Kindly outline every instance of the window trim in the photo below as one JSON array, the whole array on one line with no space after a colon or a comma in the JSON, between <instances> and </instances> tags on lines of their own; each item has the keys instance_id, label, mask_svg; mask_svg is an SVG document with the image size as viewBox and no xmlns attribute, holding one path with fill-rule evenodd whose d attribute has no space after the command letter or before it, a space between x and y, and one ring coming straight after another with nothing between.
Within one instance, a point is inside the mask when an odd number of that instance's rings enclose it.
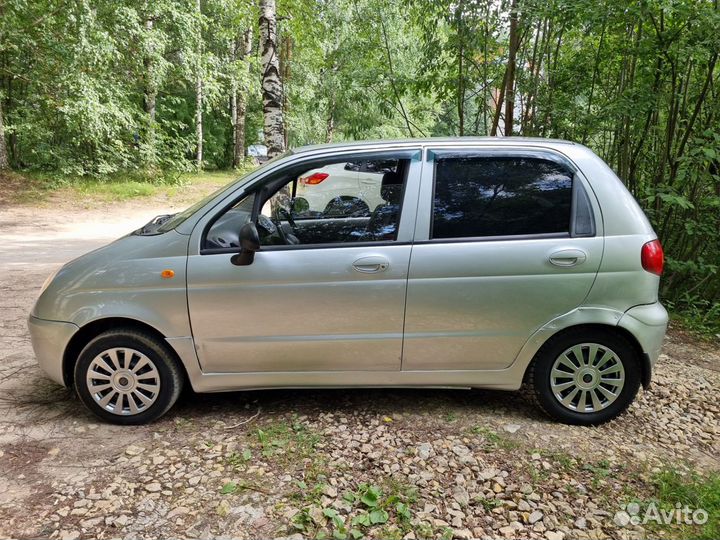
<instances>
[{"instance_id":1,"label":"window trim","mask_svg":"<svg viewBox=\"0 0 720 540\"><path fill-rule=\"evenodd\" d=\"M399 235L403 211L408 193L407 189L414 162L421 162L422 156L422 149L418 146L409 148L385 149L340 153L322 156L315 156L289 163L281 168L271 171L235 196L231 197L227 203L223 202L215 213L203 226L199 239L198 255L234 254L239 252L241 248L211 248L205 247L205 241L211 228L218 219L239 202L247 196L255 195L252 215L257 215L261 209L259 203L261 199L260 194L268 185L278 181L280 175L286 174L289 170L300 166L312 168L316 165L331 163L339 163L343 161L380 159L385 158L389 159L408 160L407 172L403 186L402 202L398 222L398 233ZM412 241L398 241L397 239L368 242L337 242L318 244L309 244L261 246L261 251L280 251L302 249L337 248L346 247L366 247L394 245L405 245Z\"/></svg>"},{"instance_id":2,"label":"window trim","mask_svg":"<svg viewBox=\"0 0 720 540\"><path fill-rule=\"evenodd\" d=\"M502 150L471 148L443 148L439 149L428 149L426 159L432 162L432 189L430 198L428 239L414 242L418 244L456 243L476 242L566 238L589 238L597 235L596 219L594 209L588 194L580 179L580 172L577 166L564 156L548 150L516 150L512 149ZM496 158L512 157L550 161L565 167L572 174L571 203L569 223L567 232L550 233L535 233L514 235L471 236L447 238L433 238L433 232L435 220L434 204L435 200L438 158L446 158L454 156L461 157ZM580 189L585 196L590 213L592 234L576 235L575 230L577 219L577 200Z\"/></svg>"},{"instance_id":3,"label":"window trim","mask_svg":"<svg viewBox=\"0 0 720 540\"><path fill-rule=\"evenodd\" d=\"M588 238L596 236L597 231L595 215L590 197L577 172L573 175L572 184L573 182L571 207L570 226L569 233L571 238ZM577 234L576 231L578 220L578 215L577 211L580 197L584 197L588 209L590 220L590 232L586 234Z\"/></svg>"}]
</instances>

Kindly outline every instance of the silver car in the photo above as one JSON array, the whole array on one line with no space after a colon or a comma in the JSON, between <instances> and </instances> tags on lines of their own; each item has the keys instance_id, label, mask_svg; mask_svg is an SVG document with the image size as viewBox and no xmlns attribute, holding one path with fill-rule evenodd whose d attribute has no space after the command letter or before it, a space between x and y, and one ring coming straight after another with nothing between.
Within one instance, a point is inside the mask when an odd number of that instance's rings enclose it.
<instances>
[{"instance_id":1,"label":"silver car","mask_svg":"<svg viewBox=\"0 0 720 540\"><path fill-rule=\"evenodd\" d=\"M525 383L550 417L572 424L597 424L614 418L631 404L641 384L647 386L666 331L667 313L658 300L658 285L663 266L663 250L642 210L611 169L586 147L569 142L538 139L457 138L353 143L305 147L285 154L178 214L159 217L136 231L65 265L45 284L28 322L39 366L56 382L75 389L83 403L100 418L120 424L137 424L157 419L172 407L185 383L198 393L269 388L372 387L448 387L517 390ZM382 171L379 204L369 209L359 184L346 182L335 203L315 210L298 194L299 180L320 169L359 163Z\"/></svg>"}]
</instances>

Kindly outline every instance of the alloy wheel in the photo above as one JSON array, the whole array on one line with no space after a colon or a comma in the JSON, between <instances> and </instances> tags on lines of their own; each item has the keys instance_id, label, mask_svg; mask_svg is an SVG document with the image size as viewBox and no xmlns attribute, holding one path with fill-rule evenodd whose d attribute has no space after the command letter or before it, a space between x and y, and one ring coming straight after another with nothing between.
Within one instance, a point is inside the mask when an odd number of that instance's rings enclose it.
<instances>
[{"instance_id":1,"label":"alloy wheel","mask_svg":"<svg viewBox=\"0 0 720 540\"><path fill-rule=\"evenodd\" d=\"M160 390L160 375L158 369L148 356L132 348L121 347L107 349L99 354L91 361L86 374L86 382L88 391L97 404L104 409L116 415L129 416L139 414L148 408L157 400Z\"/></svg>"},{"instance_id":2,"label":"alloy wheel","mask_svg":"<svg viewBox=\"0 0 720 540\"><path fill-rule=\"evenodd\" d=\"M550 382L553 395L565 408L582 413L593 413L605 409L617 400L625 384L625 371L622 361L618 355L608 347L595 343L582 343L571 347L557 357L552 366L550 376Z\"/></svg>"}]
</instances>

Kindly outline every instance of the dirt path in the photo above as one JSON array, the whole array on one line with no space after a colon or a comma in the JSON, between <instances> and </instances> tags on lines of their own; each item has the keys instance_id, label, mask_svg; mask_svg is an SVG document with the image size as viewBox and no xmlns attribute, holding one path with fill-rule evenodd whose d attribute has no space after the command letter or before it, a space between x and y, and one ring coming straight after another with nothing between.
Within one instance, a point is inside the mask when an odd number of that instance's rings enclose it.
<instances>
[{"instance_id":1,"label":"dirt path","mask_svg":"<svg viewBox=\"0 0 720 540\"><path fill-rule=\"evenodd\" d=\"M173 201L146 199L81 212L70 202L0 209L0 537L106 538L117 537L262 537L350 532L352 518L359 515L353 528L369 537L535 537L549 539L643 536L642 527L619 527L612 519L621 501L646 493L649 473L665 465L709 471L720 469L720 350L694 343L681 333L671 333L659 362L654 383L621 418L598 428L572 427L549 422L518 393L423 390L270 391L199 396L188 392L165 418L149 426L122 428L96 422L70 393L47 380L35 365L25 322L43 279L60 263L142 225L153 216L173 209Z\"/></svg>"}]
</instances>

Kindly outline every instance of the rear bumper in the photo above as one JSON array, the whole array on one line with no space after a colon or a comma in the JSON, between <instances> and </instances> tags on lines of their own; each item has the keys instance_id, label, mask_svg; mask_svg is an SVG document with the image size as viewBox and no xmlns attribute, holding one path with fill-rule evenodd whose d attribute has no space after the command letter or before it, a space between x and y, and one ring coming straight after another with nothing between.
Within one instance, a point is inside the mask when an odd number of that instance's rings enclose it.
<instances>
[{"instance_id":1,"label":"rear bumper","mask_svg":"<svg viewBox=\"0 0 720 540\"><path fill-rule=\"evenodd\" d=\"M643 350L646 364L643 375L643 384L646 388L650 382L652 370L659 356L668 325L668 315L666 309L657 301L656 303L634 307L625 312L619 321L618 326L628 330L638 341Z\"/></svg>"},{"instance_id":2,"label":"rear bumper","mask_svg":"<svg viewBox=\"0 0 720 540\"><path fill-rule=\"evenodd\" d=\"M40 367L52 380L64 386L63 363L64 352L71 338L80 329L76 325L71 323L45 320L30 315L28 322L32 345Z\"/></svg>"}]
</instances>

